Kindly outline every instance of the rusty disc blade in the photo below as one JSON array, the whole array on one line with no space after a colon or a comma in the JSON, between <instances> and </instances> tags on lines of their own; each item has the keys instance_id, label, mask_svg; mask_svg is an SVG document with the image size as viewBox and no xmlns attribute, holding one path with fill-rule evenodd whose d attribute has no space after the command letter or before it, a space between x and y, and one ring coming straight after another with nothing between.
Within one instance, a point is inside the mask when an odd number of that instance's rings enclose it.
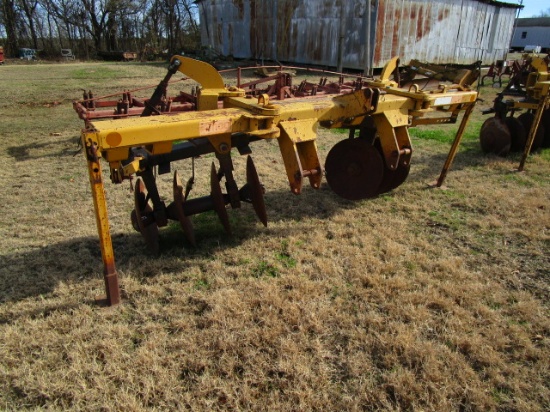
<instances>
[{"instance_id":1,"label":"rusty disc blade","mask_svg":"<svg viewBox=\"0 0 550 412\"><path fill-rule=\"evenodd\" d=\"M410 170L410 162L407 162L407 165L403 165L401 161L395 170L390 169L386 166L384 168L384 175L381 183L378 189L378 194L386 193L396 188L402 184L407 178L409 174ZM376 149L380 154L381 158L384 159L383 153L380 141L377 139L374 145ZM383 160L384 165L386 165L385 160Z\"/></svg>"},{"instance_id":2,"label":"rusty disc blade","mask_svg":"<svg viewBox=\"0 0 550 412\"><path fill-rule=\"evenodd\" d=\"M410 171L410 163L406 166L399 164L395 170L391 170L388 168L384 168L384 176L382 182L379 187L378 192L380 194L388 192L396 188L406 181Z\"/></svg>"},{"instance_id":3,"label":"rusty disc blade","mask_svg":"<svg viewBox=\"0 0 550 412\"><path fill-rule=\"evenodd\" d=\"M376 196L384 174L384 166L382 158L376 149L367 142L362 139L348 139L339 142L332 148L327 156L325 167L327 181L332 190L338 195L349 200L358 200Z\"/></svg>"},{"instance_id":4,"label":"rusty disc blade","mask_svg":"<svg viewBox=\"0 0 550 412\"><path fill-rule=\"evenodd\" d=\"M527 133L524 127L522 122L516 118L512 117L506 117L505 120L506 126L508 127L511 137L511 143L510 152L520 152L524 150L527 139Z\"/></svg>"},{"instance_id":5,"label":"rusty disc blade","mask_svg":"<svg viewBox=\"0 0 550 412\"><path fill-rule=\"evenodd\" d=\"M173 177L173 188L174 206L177 217L185 237L192 245L196 247L196 242L193 225L189 217L185 215L184 210L184 204L185 200L184 191L180 178L176 170Z\"/></svg>"},{"instance_id":6,"label":"rusty disc blade","mask_svg":"<svg viewBox=\"0 0 550 412\"><path fill-rule=\"evenodd\" d=\"M141 230L138 223L137 213L135 209L133 209L131 213L131 220L132 226L136 232L141 232Z\"/></svg>"},{"instance_id":7,"label":"rusty disc blade","mask_svg":"<svg viewBox=\"0 0 550 412\"><path fill-rule=\"evenodd\" d=\"M541 147L544 141L545 137L545 130L544 125L542 119L541 120L538 127L531 147L531 151L536 150ZM518 120L522 123L526 131L527 137L528 138L530 130L532 126L536 116L532 113L526 112L518 116Z\"/></svg>"},{"instance_id":8,"label":"rusty disc blade","mask_svg":"<svg viewBox=\"0 0 550 412\"><path fill-rule=\"evenodd\" d=\"M511 134L504 120L496 117L493 117L486 120L481 127L480 136L480 142L483 153L493 153L500 156L506 156L510 150L511 144Z\"/></svg>"},{"instance_id":9,"label":"rusty disc blade","mask_svg":"<svg viewBox=\"0 0 550 412\"><path fill-rule=\"evenodd\" d=\"M228 214L225 205L224 199L219 180L217 175L216 168L214 162L212 162L211 171L211 195L213 202L214 208L226 232L231 236L231 228L229 222Z\"/></svg>"},{"instance_id":10,"label":"rusty disc blade","mask_svg":"<svg viewBox=\"0 0 550 412\"><path fill-rule=\"evenodd\" d=\"M147 194L143 180L139 178L136 182L134 194L135 211L135 217L132 217L132 224L137 226L145 241L148 248L153 254L158 255L159 253L159 242L158 227L154 219L153 211L147 201Z\"/></svg>"},{"instance_id":11,"label":"rusty disc blade","mask_svg":"<svg viewBox=\"0 0 550 412\"><path fill-rule=\"evenodd\" d=\"M267 214L265 206L264 197L264 189L260 182L254 163L251 157L252 156L248 156L246 170L247 182L249 186L250 199L255 212L257 216L263 225L267 227Z\"/></svg>"}]
</instances>

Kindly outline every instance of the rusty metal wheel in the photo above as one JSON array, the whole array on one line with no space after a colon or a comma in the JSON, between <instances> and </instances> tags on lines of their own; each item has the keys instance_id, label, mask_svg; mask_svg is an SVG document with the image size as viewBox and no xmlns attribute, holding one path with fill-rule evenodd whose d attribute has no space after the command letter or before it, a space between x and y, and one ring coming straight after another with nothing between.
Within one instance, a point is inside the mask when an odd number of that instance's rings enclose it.
<instances>
[{"instance_id":1,"label":"rusty metal wheel","mask_svg":"<svg viewBox=\"0 0 550 412\"><path fill-rule=\"evenodd\" d=\"M531 147L531 151L539 149L542 145L545 139L545 128L542 119L536 131L535 138ZM523 125L526 131L526 135L528 139L530 130L536 116L532 113L527 112L522 114L517 118Z\"/></svg>"},{"instance_id":2,"label":"rusty metal wheel","mask_svg":"<svg viewBox=\"0 0 550 412\"><path fill-rule=\"evenodd\" d=\"M185 237L192 245L196 247L196 242L193 225L189 217L185 215L184 210L185 197L183 188L179 174L175 170L173 178L173 188L174 208L176 215L181 227Z\"/></svg>"},{"instance_id":3,"label":"rusty metal wheel","mask_svg":"<svg viewBox=\"0 0 550 412\"><path fill-rule=\"evenodd\" d=\"M492 153L501 156L506 156L510 150L511 144L511 135L505 121L497 117L493 117L486 120L481 127L480 136L480 142L483 153Z\"/></svg>"},{"instance_id":4,"label":"rusty metal wheel","mask_svg":"<svg viewBox=\"0 0 550 412\"><path fill-rule=\"evenodd\" d=\"M221 188L220 183L214 162L212 162L211 171L211 196L213 203L214 208L226 232L231 236L231 229L229 221L228 213L226 208L223 194Z\"/></svg>"},{"instance_id":5,"label":"rusty metal wheel","mask_svg":"<svg viewBox=\"0 0 550 412\"><path fill-rule=\"evenodd\" d=\"M247 159L246 171L247 181L249 193L251 203L257 216L264 226L267 226L267 214L265 206L264 197L264 189L260 182L254 163L250 155Z\"/></svg>"},{"instance_id":6,"label":"rusty metal wheel","mask_svg":"<svg viewBox=\"0 0 550 412\"><path fill-rule=\"evenodd\" d=\"M511 139L511 143L510 152L520 152L524 150L527 139L527 133L524 127L522 122L516 118L512 117L506 117L505 120L506 125L510 133Z\"/></svg>"},{"instance_id":7,"label":"rusty metal wheel","mask_svg":"<svg viewBox=\"0 0 550 412\"><path fill-rule=\"evenodd\" d=\"M378 190L378 194L382 194L390 191L398 187L403 183L404 183L408 176L410 171L410 162L407 166L400 165L394 170L390 170L387 166L384 170L384 176Z\"/></svg>"},{"instance_id":8,"label":"rusty metal wheel","mask_svg":"<svg viewBox=\"0 0 550 412\"><path fill-rule=\"evenodd\" d=\"M401 162L395 170L388 169L387 165L384 169L384 175L381 183L378 190L378 194L382 194L390 191L396 188L402 184L407 178L409 174L410 170L410 162L408 162L407 165L402 165ZM378 150L383 160L384 158L384 157L380 141L377 139L375 142L374 147ZM383 161L385 165L385 160Z\"/></svg>"},{"instance_id":9,"label":"rusty metal wheel","mask_svg":"<svg viewBox=\"0 0 550 412\"><path fill-rule=\"evenodd\" d=\"M158 227L154 218L153 211L148 202L146 189L142 179L138 178L136 182L134 194L134 201L135 207L131 216L132 220L132 224L135 229L137 228L144 238L147 246L150 252L156 255L159 255L159 240Z\"/></svg>"},{"instance_id":10,"label":"rusty metal wheel","mask_svg":"<svg viewBox=\"0 0 550 412\"><path fill-rule=\"evenodd\" d=\"M338 195L349 200L358 200L376 196L379 192L379 187L383 179L385 167L382 158L377 150L370 144L362 139L349 139L338 142L328 153L325 165L325 169L327 181L332 190Z\"/></svg>"}]
</instances>

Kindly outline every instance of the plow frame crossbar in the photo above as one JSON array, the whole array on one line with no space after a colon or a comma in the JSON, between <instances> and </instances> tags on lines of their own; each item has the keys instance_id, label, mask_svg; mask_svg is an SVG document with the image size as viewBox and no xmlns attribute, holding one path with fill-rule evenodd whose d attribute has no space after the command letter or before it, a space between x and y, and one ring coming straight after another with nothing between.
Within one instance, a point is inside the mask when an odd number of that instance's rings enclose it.
<instances>
[{"instance_id":1,"label":"plow frame crossbar","mask_svg":"<svg viewBox=\"0 0 550 412\"><path fill-rule=\"evenodd\" d=\"M477 92L443 88L432 91L420 91L413 87L408 90L398 89L396 83L390 79L391 72L397 67L397 59L390 60L379 79L365 82L356 90L346 90L338 94L321 95L270 101L269 95L263 94L251 98L239 87L226 87L219 72L206 63L175 55L171 63L177 62L177 70L200 84L196 94L196 111L185 111L175 114L90 121L86 118L86 128L82 131L81 138L86 157L103 262L107 305L114 305L121 302L110 231L100 158L104 158L109 164L111 181L117 184L143 170L145 162L156 165L212 152L220 159L230 154L233 147L241 150L251 142L266 139L277 139L292 193L301 193L304 178L308 178L313 188L319 188L324 171L319 158L316 143L317 127L350 129L351 138L369 116L378 130L383 157L388 168L394 170L400 165L409 163L412 151L408 127L427 124L455 123L460 113L464 114L437 184L441 186L455 156L467 122L477 99Z\"/></svg>"}]
</instances>

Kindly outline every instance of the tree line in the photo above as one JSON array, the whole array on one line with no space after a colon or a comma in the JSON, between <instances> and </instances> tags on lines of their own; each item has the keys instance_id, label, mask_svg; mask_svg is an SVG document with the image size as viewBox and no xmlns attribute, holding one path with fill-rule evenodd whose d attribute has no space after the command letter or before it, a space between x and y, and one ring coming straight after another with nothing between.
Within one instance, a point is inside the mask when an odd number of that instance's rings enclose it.
<instances>
[{"instance_id":1,"label":"tree line","mask_svg":"<svg viewBox=\"0 0 550 412\"><path fill-rule=\"evenodd\" d=\"M199 46L200 39L197 7L193 0L0 0L0 45L4 45L4 54L9 57L17 57L20 48L32 48L40 51L40 55L45 58L59 57L62 49L71 49L76 56L84 59L96 57L100 52L129 51L139 52L141 58L146 59L162 53L178 53L186 48L193 49Z\"/></svg>"}]
</instances>

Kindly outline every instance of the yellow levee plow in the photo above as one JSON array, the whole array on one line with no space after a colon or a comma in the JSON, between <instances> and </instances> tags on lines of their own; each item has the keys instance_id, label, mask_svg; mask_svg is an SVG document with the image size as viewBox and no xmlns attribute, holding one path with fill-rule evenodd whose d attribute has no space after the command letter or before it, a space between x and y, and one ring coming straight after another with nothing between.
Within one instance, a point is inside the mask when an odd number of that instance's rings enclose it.
<instances>
[{"instance_id":1,"label":"yellow levee plow","mask_svg":"<svg viewBox=\"0 0 550 412\"><path fill-rule=\"evenodd\" d=\"M304 81L295 87L287 70L279 69L278 73L266 79L275 82L263 89L260 80L242 84L239 70L237 86L226 87L222 76L210 64L175 55L164 78L149 99L139 100L126 91L121 99L107 104L85 92L83 100L74 103L75 108L86 124L81 136L88 168L103 262L107 304L112 305L120 303L120 297L100 160L108 161L112 183L120 183L136 175L134 206L131 217L133 227L143 235L147 247L154 253L159 253L159 229L171 220L179 222L187 241L196 245L191 216L207 211L215 211L226 231L231 233L227 208L239 208L244 203L251 203L262 224L267 225L264 191L251 156L251 143L268 139L277 139L292 194L300 194L305 180L314 188L319 188L324 176L333 191L341 197L352 200L370 198L394 189L405 181L409 173L413 149L408 131L409 127L430 124L456 123L462 111L463 115L454 141L437 183L441 186L451 165L477 97L477 92L460 87L441 85L433 90L421 90L413 84L407 89L398 88L391 74L397 70L397 59L391 59L377 79L358 77L346 82L343 74L336 83L329 83L325 77L315 84ZM210 195L189 199L190 184L183 186L177 172L173 176L173 199L168 205L163 201L156 184L157 175L169 172L171 162L194 158L213 152L216 158L210 169ZM330 150L323 164L317 149L318 127L348 129L350 133ZM200 85L191 92L169 98L166 93L170 78L180 72ZM247 156L246 183L239 187L233 175L232 155L236 152Z\"/></svg>"}]
</instances>

